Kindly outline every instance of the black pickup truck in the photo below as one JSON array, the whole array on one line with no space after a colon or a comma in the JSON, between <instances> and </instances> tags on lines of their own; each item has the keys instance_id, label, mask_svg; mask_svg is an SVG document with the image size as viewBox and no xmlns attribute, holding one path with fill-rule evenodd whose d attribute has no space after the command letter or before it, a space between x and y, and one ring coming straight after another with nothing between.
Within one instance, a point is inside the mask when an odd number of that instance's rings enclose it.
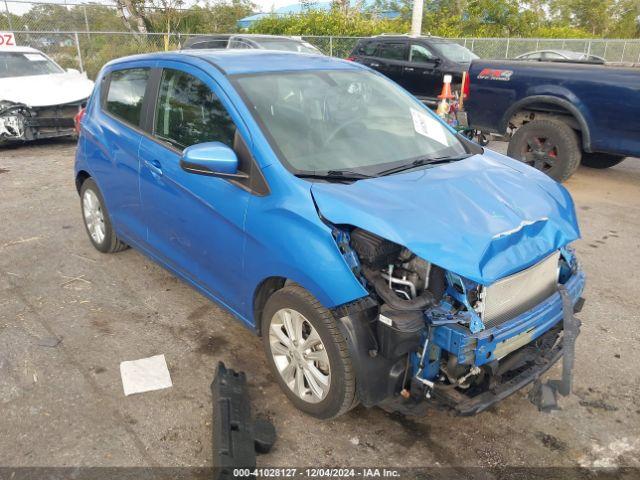
<instances>
[{"instance_id":1,"label":"black pickup truck","mask_svg":"<svg viewBox=\"0 0 640 480\"><path fill-rule=\"evenodd\" d=\"M640 156L640 69L561 62L492 61L473 60L469 72L469 97L465 105L470 126L474 129L509 136L508 155L538 168L559 181L566 181L581 164L596 168L606 168L619 164L626 156Z\"/></svg>"}]
</instances>

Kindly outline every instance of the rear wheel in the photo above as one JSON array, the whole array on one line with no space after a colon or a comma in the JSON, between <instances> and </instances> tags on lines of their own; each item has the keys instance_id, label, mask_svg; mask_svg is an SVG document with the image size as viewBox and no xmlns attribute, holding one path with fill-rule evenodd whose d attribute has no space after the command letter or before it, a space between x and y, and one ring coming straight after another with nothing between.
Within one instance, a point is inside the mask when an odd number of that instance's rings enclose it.
<instances>
[{"instance_id":1,"label":"rear wheel","mask_svg":"<svg viewBox=\"0 0 640 480\"><path fill-rule=\"evenodd\" d=\"M525 124L516 130L509 143L507 155L528 164L541 171L560 182L567 180L576 170L580 164L581 156L581 151L577 134L571 127L562 121L550 120L535 120Z\"/></svg>"},{"instance_id":2,"label":"rear wheel","mask_svg":"<svg viewBox=\"0 0 640 480\"><path fill-rule=\"evenodd\" d=\"M604 169L612 167L622 162L626 157L622 156L602 153L588 153L584 152L582 156L581 164L591 168Z\"/></svg>"},{"instance_id":3,"label":"rear wheel","mask_svg":"<svg viewBox=\"0 0 640 480\"><path fill-rule=\"evenodd\" d=\"M106 253L114 253L126 249L127 245L118 238L113 229L105 203L101 193L95 181L91 178L87 178L82 184L80 191L82 212L85 228L90 239L95 248L101 252Z\"/></svg>"},{"instance_id":4,"label":"rear wheel","mask_svg":"<svg viewBox=\"0 0 640 480\"><path fill-rule=\"evenodd\" d=\"M309 292L297 285L288 285L274 293L268 300L263 311L262 326L263 346L271 368L284 392L293 404L302 411L318 418L326 419L338 416L353 408L357 403L355 377L346 341L339 331L333 315L316 300Z\"/></svg>"}]
</instances>

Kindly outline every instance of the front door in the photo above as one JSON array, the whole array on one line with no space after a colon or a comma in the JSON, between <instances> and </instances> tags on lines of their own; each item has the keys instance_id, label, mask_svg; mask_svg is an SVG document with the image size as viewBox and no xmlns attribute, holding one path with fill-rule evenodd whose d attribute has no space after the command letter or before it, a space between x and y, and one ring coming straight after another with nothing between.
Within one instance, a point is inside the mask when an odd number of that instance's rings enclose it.
<instances>
[{"instance_id":1,"label":"front door","mask_svg":"<svg viewBox=\"0 0 640 480\"><path fill-rule=\"evenodd\" d=\"M442 84L442 79L436 68L438 59L426 46L415 43L411 43L409 53L409 62L404 68L403 72L407 85L407 89L416 96L426 98L435 98L440 92L439 90Z\"/></svg>"},{"instance_id":2,"label":"front door","mask_svg":"<svg viewBox=\"0 0 640 480\"><path fill-rule=\"evenodd\" d=\"M231 180L185 172L180 165L182 151L189 146L206 142L219 141L233 148L240 134L220 97L221 93L215 81L196 68L176 64L174 68L153 71L157 81L160 75L155 113L149 123L150 137L143 138L140 149L141 170L140 185L142 203L147 223L147 243L152 252L174 269L216 298L232 310L239 311L244 290L243 273L244 219L250 193L247 189Z\"/></svg>"}]
</instances>

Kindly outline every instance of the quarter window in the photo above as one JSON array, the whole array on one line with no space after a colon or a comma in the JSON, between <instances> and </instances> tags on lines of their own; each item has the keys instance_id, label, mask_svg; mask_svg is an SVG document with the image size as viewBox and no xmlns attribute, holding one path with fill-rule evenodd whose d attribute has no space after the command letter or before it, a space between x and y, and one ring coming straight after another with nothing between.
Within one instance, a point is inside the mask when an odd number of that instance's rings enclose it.
<instances>
[{"instance_id":1,"label":"quarter window","mask_svg":"<svg viewBox=\"0 0 640 480\"><path fill-rule=\"evenodd\" d=\"M106 110L119 118L132 125L138 126L140 122L143 101L146 87L149 75L149 69L138 68L113 71L110 75L109 87L105 105Z\"/></svg>"},{"instance_id":2,"label":"quarter window","mask_svg":"<svg viewBox=\"0 0 640 480\"><path fill-rule=\"evenodd\" d=\"M406 48L405 44L401 43L390 43L386 44L381 44L378 50L378 57L383 58L394 60L406 60Z\"/></svg>"},{"instance_id":3,"label":"quarter window","mask_svg":"<svg viewBox=\"0 0 640 480\"><path fill-rule=\"evenodd\" d=\"M218 141L232 147L235 131L235 125L219 100L206 84L192 75L176 70L164 69L162 76L156 110L154 134L159 138L181 149L200 143Z\"/></svg>"}]
</instances>

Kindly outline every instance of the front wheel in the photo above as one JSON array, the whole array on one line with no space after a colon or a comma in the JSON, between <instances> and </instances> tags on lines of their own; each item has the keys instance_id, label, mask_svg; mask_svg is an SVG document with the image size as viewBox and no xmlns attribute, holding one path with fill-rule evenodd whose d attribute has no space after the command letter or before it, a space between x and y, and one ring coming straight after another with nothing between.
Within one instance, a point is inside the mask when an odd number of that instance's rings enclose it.
<instances>
[{"instance_id":1,"label":"front wheel","mask_svg":"<svg viewBox=\"0 0 640 480\"><path fill-rule=\"evenodd\" d=\"M545 173L559 182L564 182L578 169L581 159L581 151L577 134L569 125L562 121L550 120L534 120L519 127L513 135L509 143L507 154L514 159L524 162Z\"/></svg>"},{"instance_id":2,"label":"front wheel","mask_svg":"<svg viewBox=\"0 0 640 480\"><path fill-rule=\"evenodd\" d=\"M612 167L622 162L626 157L622 156L602 153L588 153L584 152L582 156L582 165L592 168L599 169L604 169Z\"/></svg>"},{"instance_id":3,"label":"front wheel","mask_svg":"<svg viewBox=\"0 0 640 480\"><path fill-rule=\"evenodd\" d=\"M288 285L273 294L267 301L262 315L262 333L264 349L270 366L285 394L298 409L317 418L326 419L333 418L345 413L357 404L356 387L356 380L345 338L339 332L333 315L325 308L308 292L299 285Z\"/></svg>"}]
</instances>

